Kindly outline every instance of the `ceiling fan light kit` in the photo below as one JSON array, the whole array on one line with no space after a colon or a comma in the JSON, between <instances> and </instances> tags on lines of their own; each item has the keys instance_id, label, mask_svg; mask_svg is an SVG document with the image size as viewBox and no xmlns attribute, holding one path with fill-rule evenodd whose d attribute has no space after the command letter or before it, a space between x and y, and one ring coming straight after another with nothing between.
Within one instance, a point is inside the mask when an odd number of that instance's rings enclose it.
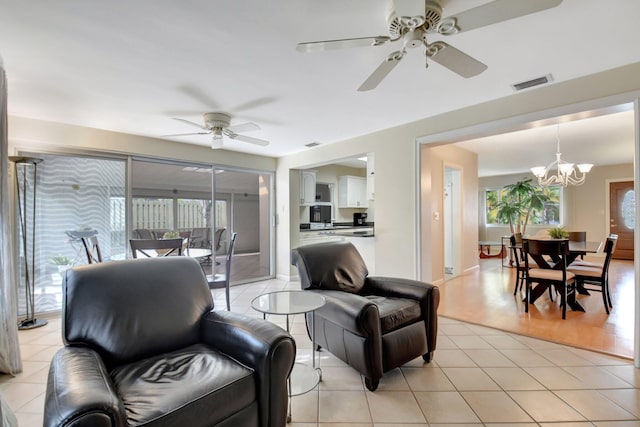
<instances>
[{"instance_id":1,"label":"ceiling fan light kit","mask_svg":"<svg viewBox=\"0 0 640 427\"><path fill-rule=\"evenodd\" d=\"M406 54L406 50L425 46L425 59L430 59L464 78L474 77L486 70L487 66L473 57L444 42L438 41L428 44L427 35L432 34L448 36L501 22L507 20L538 12L558 6L563 0L495 0L474 8L463 11L453 16L442 18L443 8L440 0L391 0L387 17L388 30L389 36L379 36L300 43L297 46L297 50L304 53L363 46L378 46L403 39L402 49L389 54L357 90L367 91L375 88L390 73Z\"/></svg>"}]
</instances>

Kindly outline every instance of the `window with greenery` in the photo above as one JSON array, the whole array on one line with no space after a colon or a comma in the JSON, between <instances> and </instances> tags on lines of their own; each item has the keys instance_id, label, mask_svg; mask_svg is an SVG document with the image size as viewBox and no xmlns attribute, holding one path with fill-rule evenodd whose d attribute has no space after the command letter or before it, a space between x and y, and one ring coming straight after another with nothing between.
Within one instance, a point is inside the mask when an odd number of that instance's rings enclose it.
<instances>
[{"instance_id":1,"label":"window with greenery","mask_svg":"<svg viewBox=\"0 0 640 427\"><path fill-rule=\"evenodd\" d=\"M487 225L506 225L512 223L525 224L542 225L559 225L561 220L561 203L562 191L560 186L552 186L543 188L531 185L529 180L525 180L500 189L485 189L485 220Z\"/></svg>"}]
</instances>

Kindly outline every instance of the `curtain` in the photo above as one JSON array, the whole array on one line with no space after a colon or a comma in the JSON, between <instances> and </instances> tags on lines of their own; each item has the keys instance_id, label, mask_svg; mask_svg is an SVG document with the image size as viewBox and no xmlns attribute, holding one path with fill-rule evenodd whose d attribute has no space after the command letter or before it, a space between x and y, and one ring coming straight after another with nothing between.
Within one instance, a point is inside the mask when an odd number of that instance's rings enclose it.
<instances>
[{"instance_id":1,"label":"curtain","mask_svg":"<svg viewBox=\"0 0 640 427\"><path fill-rule=\"evenodd\" d=\"M7 119L7 83L2 58L0 57L0 201L0 372L15 374L22 372L22 365L18 341L17 318L17 303L16 284L19 279L13 261L15 259L12 235L11 218L10 210L12 205L10 200L12 193L9 188L10 177L9 172Z\"/></svg>"}]
</instances>

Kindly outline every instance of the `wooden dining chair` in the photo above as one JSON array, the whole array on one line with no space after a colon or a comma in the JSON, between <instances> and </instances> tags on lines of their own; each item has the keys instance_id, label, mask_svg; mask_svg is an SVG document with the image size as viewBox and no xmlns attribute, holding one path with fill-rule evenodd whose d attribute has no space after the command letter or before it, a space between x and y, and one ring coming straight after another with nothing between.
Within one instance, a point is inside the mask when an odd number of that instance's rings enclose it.
<instances>
[{"instance_id":1,"label":"wooden dining chair","mask_svg":"<svg viewBox=\"0 0 640 427\"><path fill-rule=\"evenodd\" d=\"M592 291L601 292L606 313L609 314L611 308L613 308L610 294L608 276L609 265L617 243L618 235L611 235L607 238L604 249L605 255L604 263L600 266L596 267L582 264L572 264L566 269L575 275L578 286L582 286L586 291Z\"/></svg>"},{"instance_id":2,"label":"wooden dining chair","mask_svg":"<svg viewBox=\"0 0 640 427\"><path fill-rule=\"evenodd\" d=\"M529 239L523 239L523 255L525 260L526 274L526 285L525 312L528 312L532 285L537 282L539 286L554 286L561 296L562 319L566 319L566 313L567 299L570 292L575 292L575 274L567 271L566 261L569 254L569 248L568 239L539 240ZM544 256L549 256L559 260L553 268L549 265L545 265ZM530 258L537 260L535 265L530 263Z\"/></svg>"},{"instance_id":3,"label":"wooden dining chair","mask_svg":"<svg viewBox=\"0 0 640 427\"><path fill-rule=\"evenodd\" d=\"M173 239L130 239L130 244L132 252L133 258L137 258L139 252L147 257L155 257L175 255L182 255L183 239L181 238L177 238Z\"/></svg>"},{"instance_id":4,"label":"wooden dining chair","mask_svg":"<svg viewBox=\"0 0 640 427\"><path fill-rule=\"evenodd\" d=\"M519 290L521 291L523 286L526 281L526 267L522 251L522 239L520 235L520 243L517 242L517 236L514 234L510 236L510 241L511 257L514 265L516 269L516 277L514 289L514 295L516 295Z\"/></svg>"},{"instance_id":5,"label":"wooden dining chair","mask_svg":"<svg viewBox=\"0 0 640 427\"><path fill-rule=\"evenodd\" d=\"M230 311L230 287L231 265L237 233L232 233L225 259L225 269L224 273L219 273L212 275L207 275L207 279L210 289L219 289L224 288L225 290L227 310Z\"/></svg>"},{"instance_id":6,"label":"wooden dining chair","mask_svg":"<svg viewBox=\"0 0 640 427\"><path fill-rule=\"evenodd\" d=\"M155 237L151 231L152 230L146 229L135 229L134 232L135 237L139 239L154 239Z\"/></svg>"},{"instance_id":7,"label":"wooden dining chair","mask_svg":"<svg viewBox=\"0 0 640 427\"><path fill-rule=\"evenodd\" d=\"M568 237L569 241L582 242L586 242L586 232L584 231L568 231L569 235ZM585 253L580 253L579 256L582 261L584 258Z\"/></svg>"}]
</instances>

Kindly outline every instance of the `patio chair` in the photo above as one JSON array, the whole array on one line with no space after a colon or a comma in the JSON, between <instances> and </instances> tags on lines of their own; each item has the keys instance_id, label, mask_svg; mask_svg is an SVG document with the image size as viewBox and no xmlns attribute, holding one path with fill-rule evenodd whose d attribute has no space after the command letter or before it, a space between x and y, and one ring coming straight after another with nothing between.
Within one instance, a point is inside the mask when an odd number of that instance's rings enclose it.
<instances>
[{"instance_id":1,"label":"patio chair","mask_svg":"<svg viewBox=\"0 0 640 427\"><path fill-rule=\"evenodd\" d=\"M81 241L85 250L87 258L88 264L99 263L103 262L100 246L99 245L97 236L91 236L89 237L81 237Z\"/></svg>"},{"instance_id":2,"label":"patio chair","mask_svg":"<svg viewBox=\"0 0 640 427\"><path fill-rule=\"evenodd\" d=\"M233 232L231 238L225 259L225 269L224 273L219 273L212 275L208 275L207 279L210 289L218 289L223 288L225 289L227 309L230 312L230 286L231 264L237 233Z\"/></svg>"},{"instance_id":3,"label":"patio chair","mask_svg":"<svg viewBox=\"0 0 640 427\"><path fill-rule=\"evenodd\" d=\"M139 252L147 257L164 257L172 255L182 255L183 238L177 238L175 239L130 239L130 244L132 252L133 258L137 258Z\"/></svg>"}]
</instances>

